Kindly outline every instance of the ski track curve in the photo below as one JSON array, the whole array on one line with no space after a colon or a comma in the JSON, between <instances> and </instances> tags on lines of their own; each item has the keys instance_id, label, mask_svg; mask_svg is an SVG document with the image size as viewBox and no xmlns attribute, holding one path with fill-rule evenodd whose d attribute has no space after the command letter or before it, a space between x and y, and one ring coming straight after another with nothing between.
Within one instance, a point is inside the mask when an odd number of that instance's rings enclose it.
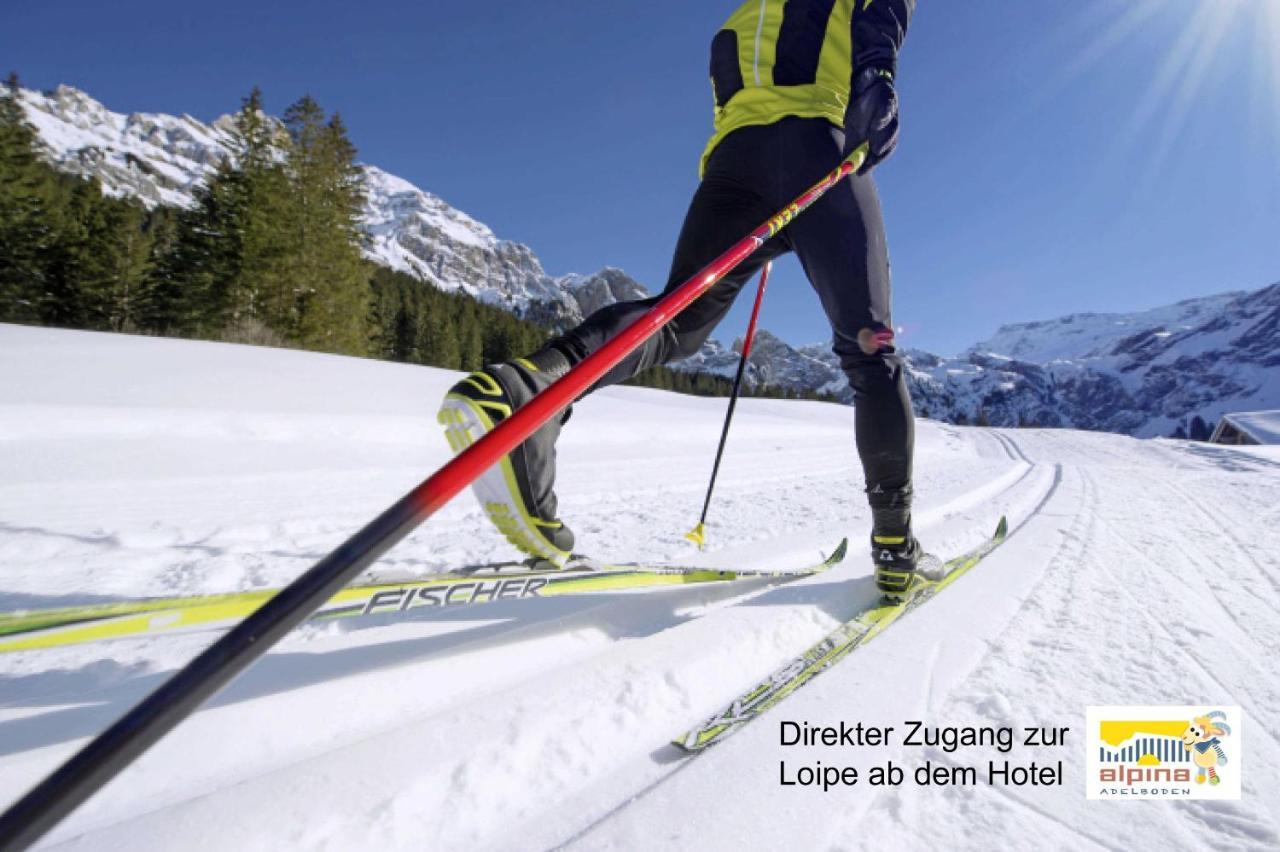
<instances>
[{"instance_id":1,"label":"ski track curve","mask_svg":"<svg viewBox=\"0 0 1280 852\"><path fill-rule=\"evenodd\" d=\"M1081 452L1115 436L1093 438L1031 431L1013 436L991 434L1014 458L1076 458L1061 467L1061 489L1051 489L1038 510L1019 524L1041 528L1021 543L1041 542L1038 578L1005 599L1013 617L983 641L967 674L949 671L950 688L936 717L959 725L968 716L981 723L1077 719L1087 703L1182 703L1189 700L1242 704L1264 743L1251 754L1245 792L1255 803L1250 809L1234 803L1199 803L1191 809L1158 802L1109 826L1111 834L1088 829L1098 817L1086 807L1076 766L1061 795L1047 802L1001 788L939 792L932 800L914 791L864 795L844 807L844 823L828 831L806 830L804 820L791 820L794 840L805 844L869 849L887 843L921 849L956 846L955 825L964 823L969 838L998 836L1015 848L1145 848L1152 837L1164 837L1185 848L1268 848L1280 841L1275 819L1255 805L1277 782L1273 713L1276 670L1257 670L1257 643L1277 628L1275 611L1243 623L1251 628L1206 660L1197 641L1177 636L1128 591L1128 585L1159 589L1169 578L1150 575L1161 563L1131 554L1116 559L1124 569L1090 557L1101 538L1114 546L1102 553L1126 553L1125 540L1149 515L1206 516L1183 490L1166 489L1171 450L1135 444L1124 451ZM750 772L751 751L769 751L766 735L748 738L747 731L707 754L705 773L692 761L665 778L677 791L658 782L570 840L566 848L627 848L660 810L679 821L681 794L712 784L710 776ZM818 692L840 692L839 677L852 680L852 657L789 700L790 718L805 718L804 704L818 703ZM926 683L915 696L927 712L939 690L938 673L948 668L943 659L931 653L923 670ZM1135 612L1155 624L1150 630L1164 642L1152 643L1151 632L1129 637L1108 627L1130 622ZM1166 574L1187 561L1187 540L1176 539L1163 544ZM991 558L993 568L1019 555L1016 535ZM1107 507L1125 505L1129 521L1117 535ZM693 848L709 838L693 831L675 838L670 845ZM1267 561L1254 550L1244 562L1246 569L1267 571ZM1160 673L1179 670L1196 686L1184 692L1185 678L1170 684ZM1097 473L1122 459L1125 467L1099 485ZM906 622L880 641L908 640ZM990 572L985 567L963 582L970 589ZM1035 655L1039 669L1028 673L1020 657ZM1080 628L1082 624L1105 624L1100 636ZM1222 660L1249 660L1222 673ZM1191 549L1191 562L1205 560L1204 548ZM1185 598L1171 597L1166 606L1186 608ZM1091 677L1071 679L1074 670L1090 672ZM926 758L949 759L935 750ZM1058 525L1057 537L1044 528Z\"/></svg>"},{"instance_id":2,"label":"ski track curve","mask_svg":"<svg viewBox=\"0 0 1280 852\"><path fill-rule=\"evenodd\" d=\"M1170 459L1162 448L1145 448L1136 443L1121 472L1082 453L1065 472L1078 496L1072 522L1063 529L1062 545L1003 636L966 680L973 684L1014 684L1015 690L1002 689L1002 702L1050 719L1054 707L1076 712L1091 703L1238 703L1246 707L1251 745L1245 795L1255 804L1247 810L1236 803L1141 803L1144 807L1116 804L1125 818L1108 822L1108 836L1087 829L1103 815L1085 803L1078 773L1049 807L1004 788L984 788L962 797L951 794L943 807L916 802L910 848L928 848L951 841L957 819L964 818L975 833L996 836L1015 848L1062 848L1072 835L1107 848L1146 848L1156 836L1183 848L1272 848L1280 838L1274 814L1257 805L1276 784L1274 724L1274 671L1257 671L1258 651L1249 645L1276 627L1275 616L1254 620L1250 636L1239 636L1208 659L1198 638L1180 635L1168 623L1189 622L1186 597L1172 594L1153 605L1130 589L1163 590L1180 564L1208 559L1204 549L1187 549L1187 538L1161 542L1152 534L1136 545L1129 542L1145 518L1165 513L1182 519L1202 516L1184 493L1159 487L1166 479ZM981 686L957 688L950 697L953 714L965 706L981 708L988 699ZM1013 799L1040 812L1045 821L1028 823L993 804L993 799ZM864 837L888 836L891 827L883 813L869 812L859 828ZM1033 456L1046 450L1067 454L1033 431L1024 437ZM1016 676L1025 666L1008 651L1037 656L1037 670L1030 679ZM1124 504L1127 523L1110 516L1106 508ZM1072 683L1072 671L1090 672L1084 688ZM1062 434L1061 442L1090 445L1095 440ZM1111 556L1089 567L1091 547ZM1182 608L1184 618L1162 618L1157 614ZM1118 629L1117 625L1132 625L1136 616L1147 630ZM1172 684L1164 674L1175 671L1183 673ZM1108 463L1117 461L1110 449L1101 454ZM1249 660L1224 667L1223 660ZM1082 624L1094 625L1092 633L1080 630Z\"/></svg>"},{"instance_id":3,"label":"ski track curve","mask_svg":"<svg viewBox=\"0 0 1280 852\"><path fill-rule=\"evenodd\" d=\"M340 773L327 774L321 767L328 763L363 762L350 756L353 751L378 755L367 762L384 766L380 773L385 785L388 765L402 765L382 750L386 743L401 740L412 728L437 724L443 711L445 718L457 718L463 708L481 702L486 706L519 706L518 697L536 685L547 688L547 682L565 682L593 676L597 670L612 670L615 684L612 688L620 696L626 696L624 684L616 682L619 671L639 682L656 682L676 697L677 703L651 715L658 723L646 737L636 737L640 755L647 755L653 744L662 742L672 734L670 726L696 718L697 712L681 701L683 685L665 671L667 656L660 653L647 655L649 669L619 668L617 644L650 641L677 630L686 618L666 615L647 625L642 617L632 617L630 627L624 613L655 596L645 595L631 601L623 598L595 602L589 606L575 602L571 611L560 613L553 624L513 626L506 632L482 637L477 642L454 644L447 653L463 656L469 653L481 655L496 645L505 649L518 640L525 645L537 645L541 632L556 635L601 631L606 623L613 637L578 643L588 647L581 653L565 655L562 661L539 665L527 678L495 679L491 687L484 687L449 707L419 715L386 720L382 725L366 726L353 743L335 751L321 751L308 757L305 748L302 755L277 762L264 760L253 778L229 781L236 776L229 768L208 774L204 780L188 787L189 792L164 792L159 781L138 786L155 794L154 803L138 812L136 806L123 808L103 806L89 824L94 825L72 845L98 845L122 831L121 837L153 837L158 842L179 842L181 836L169 834L175 812L184 814L181 824L216 824L218 814L242 794L253 800L278 794L279 785L296 786L298 776L340 777ZM827 584L836 578L815 578L788 584L766 584L766 589L735 591L726 587L721 591L692 590L664 596L672 608L697 619L714 618L727 608L729 612L751 609L752 601L776 596L788 601L784 620L765 612L745 628L752 632L741 644L758 650L737 661L738 678L726 681L729 689L736 689L741 680L754 675L756 657L776 656L821 634L837 618L847 617L848 611L826 615L821 604L815 612L811 603L820 602L826 593L804 591L802 587L815 583ZM124 693L109 684L96 693L106 708L121 709L142 693L140 689ZM316 650L323 654L324 646L335 641L324 631L315 631L315 637L302 637L285 645L285 650ZM1026 485L1027 471L1013 467L996 477L1005 480L992 495ZM487 835L482 829L474 828L436 838L445 845L452 841L483 844ZM234 686L228 703L214 708L213 712L242 716L252 725L251 707L237 708ZM399 813L398 796L365 808L366 815ZM726 650L708 641L702 664L704 668L715 668L715 655ZM467 770L478 758L460 755L454 770L458 779L465 779ZM417 762L403 766L405 786L413 787L412 777L420 774ZM239 837L224 828L220 838L254 847L253 838ZM412 845L409 837L390 834L381 839L392 846ZM340 633L350 638L380 632L377 627ZM307 838L308 846L328 836L315 826ZM270 739L271 732L280 733L279 725L268 725L259 738ZM565 707L557 706L546 710L547 717L563 716ZM846 570L865 577L866 566L850 564ZM334 788L331 795L340 798L339 788L360 780L348 778ZM165 827L153 835L147 829L152 822ZM949 516L960 510L943 506L940 515ZM78 698L92 700L95 694L79 692ZM513 734L510 743L524 742L524 738ZM419 760L428 764L432 757L420 753ZM390 626L384 630L403 630L409 625ZM74 685L63 691L65 697L76 691ZM97 718L103 721L112 713L102 711ZM492 754L489 759L502 766L501 759ZM971 499L962 495L956 499L972 503ZM377 781L370 777L367 784L377 786ZM265 795L260 787L277 792ZM161 775L160 769L143 773ZM537 778L527 778L527 783L537 783ZM510 818L520 819L518 809ZM601 766L609 766L609 760L601 760ZM53 704L53 695L44 699ZM801 601L799 607L789 599ZM782 547L794 549L794 543ZM250 795L239 791L254 790ZM485 617L476 613L477 621ZM765 610L766 603L756 609Z\"/></svg>"}]
</instances>

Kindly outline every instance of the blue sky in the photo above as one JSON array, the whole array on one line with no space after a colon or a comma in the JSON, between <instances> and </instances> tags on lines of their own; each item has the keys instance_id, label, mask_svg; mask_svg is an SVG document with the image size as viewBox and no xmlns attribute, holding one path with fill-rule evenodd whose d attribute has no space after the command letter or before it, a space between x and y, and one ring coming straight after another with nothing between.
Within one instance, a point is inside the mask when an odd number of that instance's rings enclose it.
<instances>
[{"instance_id":1,"label":"blue sky","mask_svg":"<svg viewBox=\"0 0 1280 852\"><path fill-rule=\"evenodd\" d=\"M921 0L899 67L904 139L896 156L878 171L895 275L895 317L905 344L950 354L984 337L1002 323L1083 311L1131 310L1224 290L1255 288L1280 279L1280 11L1280 0L1091 0L1079 3L1030 3L1019 0ZM0 32L0 62L38 89L64 82L83 88L116 111L186 112L207 120L234 109L253 84L261 85L273 113L306 92L344 116L363 159L405 177L489 224L501 236L530 244L552 274L620 266L655 290L664 282L673 242L696 179L696 162L710 130L711 98L706 72L708 42L735 0L612 2L593 0L504 0L500 3L351 2L171 4L152 0L46 3L10 0ZM789 259L776 268L763 324L796 344L823 340L829 328L796 263ZM739 335L749 306L743 298L717 336Z\"/></svg>"}]
</instances>

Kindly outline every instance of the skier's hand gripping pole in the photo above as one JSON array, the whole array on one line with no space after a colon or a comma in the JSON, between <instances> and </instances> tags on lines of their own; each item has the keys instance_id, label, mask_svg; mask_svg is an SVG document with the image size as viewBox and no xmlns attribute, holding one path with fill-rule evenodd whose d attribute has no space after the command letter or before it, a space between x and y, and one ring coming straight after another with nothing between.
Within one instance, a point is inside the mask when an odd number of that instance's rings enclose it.
<instances>
[{"instance_id":1,"label":"skier's hand gripping pole","mask_svg":"<svg viewBox=\"0 0 1280 852\"><path fill-rule=\"evenodd\" d=\"M866 144L852 151L833 171L677 288L671 291L628 327L382 513L206 649L0 815L0 844L6 850L26 849L265 652L373 562L588 389L610 369L672 319L847 175L856 172L867 158Z\"/></svg>"}]
</instances>

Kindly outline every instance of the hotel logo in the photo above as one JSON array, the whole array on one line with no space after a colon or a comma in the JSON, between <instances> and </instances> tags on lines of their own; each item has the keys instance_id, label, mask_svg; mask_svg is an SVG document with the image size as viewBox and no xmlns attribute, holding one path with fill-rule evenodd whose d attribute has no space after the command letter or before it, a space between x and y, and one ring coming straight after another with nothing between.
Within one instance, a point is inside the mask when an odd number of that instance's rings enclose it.
<instances>
[{"instance_id":1,"label":"hotel logo","mask_svg":"<svg viewBox=\"0 0 1280 852\"><path fill-rule=\"evenodd\" d=\"M1136 706L1093 706L1086 708L1086 795L1091 800L1130 799L1239 799L1241 795L1241 712L1238 706Z\"/></svg>"}]
</instances>

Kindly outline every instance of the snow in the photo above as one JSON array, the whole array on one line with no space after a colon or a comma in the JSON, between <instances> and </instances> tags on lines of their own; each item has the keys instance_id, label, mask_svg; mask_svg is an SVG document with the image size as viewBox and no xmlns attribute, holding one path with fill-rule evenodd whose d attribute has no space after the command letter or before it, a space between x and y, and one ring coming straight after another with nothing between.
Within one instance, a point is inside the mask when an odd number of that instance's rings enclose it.
<instances>
[{"instance_id":1,"label":"snow","mask_svg":"<svg viewBox=\"0 0 1280 852\"><path fill-rule=\"evenodd\" d=\"M188 116L178 117L140 112L128 116L111 111L79 89L64 85L47 94L23 89L22 100L28 118L57 166L75 173L95 173L102 177L103 192L116 197L138 197L150 207L158 203L189 207L194 189L211 173L230 145L231 135L219 126L206 126ZM149 175L135 163L144 162L153 173ZM163 182L155 179L157 173L163 176Z\"/></svg>"},{"instance_id":2,"label":"snow","mask_svg":"<svg viewBox=\"0 0 1280 852\"><path fill-rule=\"evenodd\" d=\"M1126 314L1108 313L1077 313L1050 320L1009 324L1001 327L992 338L972 346L970 351L986 353L999 352L1020 360L1047 364L1056 360L1079 360L1104 351L1109 346L1135 332L1150 328L1163 328L1160 336L1166 336L1169 330L1179 331L1190 329L1215 317L1233 300L1241 296L1238 291L1186 300L1174 304Z\"/></svg>"},{"instance_id":3,"label":"snow","mask_svg":"<svg viewBox=\"0 0 1280 852\"><path fill-rule=\"evenodd\" d=\"M364 220L366 228L376 237L386 228L396 226L398 216L403 216L407 210L423 224L437 228L452 241L483 249L492 249L498 241L488 227L449 205L436 196L420 189L408 181L370 165L362 166L367 199Z\"/></svg>"},{"instance_id":4,"label":"snow","mask_svg":"<svg viewBox=\"0 0 1280 852\"><path fill-rule=\"evenodd\" d=\"M666 742L851 615L872 593L862 543L868 530L849 407L751 398L740 403L711 513L709 553L694 553L682 537L698 512L725 401L614 387L580 401L560 443L562 511L586 551L606 558L678 560L725 566L790 565L851 536L853 555L831 573L781 585L766 582L526 601L394 619L354 620L298 630L45 838L54 849L837 848L1274 848L1280 841L1274 794L1280 772L1280 447L1240 448L1062 430L991 430L918 422L916 527L927 547L948 554L978 542L1002 512L1010 517L1012 537L970 576L721 745L693 761L673 762ZM432 412L456 372L293 351L0 325L0 391L0 610L146 595L240 590L286 583L447 458ZM205 632L0 655L0 803L18 796L213 638ZM1097 703L1185 703L1241 704L1247 717L1242 802L1087 803L1082 784L1084 706ZM1062 787L854 788L823 791L778 785L779 763L919 766L922 760L985 763L988 753L780 746L778 721L1072 726ZM468 497L458 499L384 558L375 570L428 575L468 561L511 556Z\"/></svg>"}]
</instances>

